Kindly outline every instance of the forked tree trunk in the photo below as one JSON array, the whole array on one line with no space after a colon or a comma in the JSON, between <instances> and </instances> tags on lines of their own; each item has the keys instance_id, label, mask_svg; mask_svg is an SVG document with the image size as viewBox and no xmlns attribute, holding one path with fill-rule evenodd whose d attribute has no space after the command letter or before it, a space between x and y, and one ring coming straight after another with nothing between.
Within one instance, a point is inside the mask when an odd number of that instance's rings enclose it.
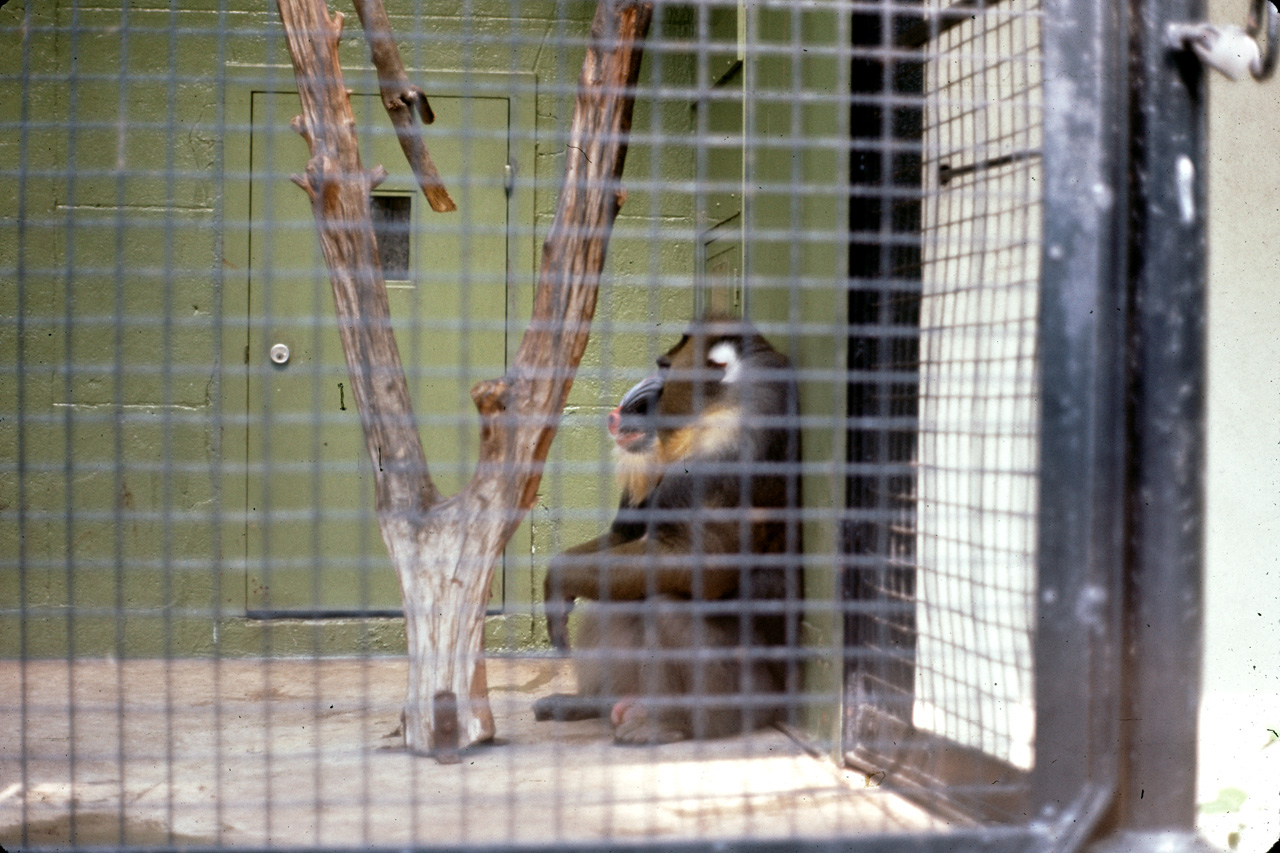
<instances>
[{"instance_id":1,"label":"forked tree trunk","mask_svg":"<svg viewBox=\"0 0 1280 853\"><path fill-rule=\"evenodd\" d=\"M652 11L652 2L599 0L572 118L565 177L554 222L544 245L533 314L513 365L504 377L479 383L471 392L480 416L480 461L472 480L460 494L444 500L430 478L390 322L388 303L369 214L369 194L386 173L361 167L354 120L337 57L343 15L329 16L323 0L278 0L304 113L293 121L312 152L304 176L293 178L309 195L332 285L340 335L375 477L376 506L381 532L402 587L407 622L410 673L403 731L408 749L455 761L457 749L494 736L483 661L483 619L494 566L506 543L535 499L543 465L586 344L608 239L623 197L620 183L631 120L635 82Z\"/></svg>"}]
</instances>

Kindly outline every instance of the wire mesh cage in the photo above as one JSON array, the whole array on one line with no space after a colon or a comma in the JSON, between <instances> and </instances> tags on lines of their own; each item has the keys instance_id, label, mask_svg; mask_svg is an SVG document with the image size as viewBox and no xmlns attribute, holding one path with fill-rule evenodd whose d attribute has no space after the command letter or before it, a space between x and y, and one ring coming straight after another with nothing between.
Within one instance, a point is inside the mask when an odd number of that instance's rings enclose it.
<instances>
[{"instance_id":1,"label":"wire mesh cage","mask_svg":"<svg viewBox=\"0 0 1280 853\"><path fill-rule=\"evenodd\" d=\"M1115 388L1061 366L1104 363L1110 352L1058 314L1064 291L1103 304L1113 272L1104 261L1085 284L1058 268L1064 228L1106 232L1121 207L1077 208L1051 192L1102 139L1122 100L1077 95L1070 133L1050 108L1074 38L1098 48L1071 72L1095 79L1125 46L1098 3L1045 11L1039 0L623 3L576 0L468 0L455 7L395 0L385 10L408 77L425 92L417 130L457 210L438 212L406 158L380 73L353 17L334 48L360 160L370 176L357 213L333 225L306 82L274 3L0 3L0 176L3 380L0 395L0 710L0 845L30 847L491 847L761 843L1021 849L1064 845L1101 777L1076 759L1106 737L1087 727L1110 694L1069 680L1117 642L1075 593L1117 585L1119 567L1075 559L1061 543L1114 539L1107 523L1058 512L1097 486L1045 477L1047 453L1104 424L1044 408L1046 395L1103 401ZM567 396L546 416L511 398L485 416L493 379L519 386L542 300L569 299L546 273L560 255L572 175L606 155L600 138L574 136L585 93L615 100L624 169L587 233L607 255L598 274L586 249L564 265L585 279L591 333L580 363L551 370ZM399 417L426 457L414 520L460 507L458 542L503 532L484 558L460 545L445 588L493 576L466 623L450 600L424 592L438 547L408 536L385 483L413 454L375 436L372 394L395 383L387 361L352 344L354 327L393 342L411 409ZM610 88L592 62L622 39L600 21L635 6L652 11L633 88ZM494 463L491 441L523 418L546 432L534 461ZM367 224L378 263L348 276L324 229L358 242ZM465 624L482 658L422 641L422 626ZM483 483L530 484L517 502L464 503ZM457 692L423 689L449 667Z\"/></svg>"},{"instance_id":2,"label":"wire mesh cage","mask_svg":"<svg viewBox=\"0 0 1280 853\"><path fill-rule=\"evenodd\" d=\"M926 27L915 21L896 27L895 38L907 53L891 81L903 99L887 120L871 121L883 108L871 100L855 137L879 147L887 124L899 156L891 177L896 193L884 199L882 167L853 177L879 204L854 203L865 237L854 230L852 301L850 322L870 326L870 334L854 338L851 458L864 466L851 477L850 550L864 558L847 577L850 598L880 604L854 618L852 641L886 654L851 665L860 710L849 720L856 756L896 764L908 732L928 732L999 761L996 778L1013 789L1034 760L1032 641L1037 545L1038 408L1037 339L1041 217L1039 185L1041 114L1038 4L994 4L980 17L950 17ZM856 85L877 96L885 78L878 63L866 61Z\"/></svg>"}]
</instances>

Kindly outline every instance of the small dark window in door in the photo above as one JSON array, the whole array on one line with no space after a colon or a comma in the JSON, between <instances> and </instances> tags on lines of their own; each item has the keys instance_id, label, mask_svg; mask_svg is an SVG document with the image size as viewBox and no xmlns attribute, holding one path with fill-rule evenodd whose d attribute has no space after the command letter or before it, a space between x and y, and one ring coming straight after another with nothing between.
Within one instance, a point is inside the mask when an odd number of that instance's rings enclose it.
<instances>
[{"instance_id":1,"label":"small dark window in door","mask_svg":"<svg viewBox=\"0 0 1280 853\"><path fill-rule=\"evenodd\" d=\"M412 197L408 195L376 194L371 197L371 216L377 244L384 280L401 281L409 279L411 214Z\"/></svg>"}]
</instances>

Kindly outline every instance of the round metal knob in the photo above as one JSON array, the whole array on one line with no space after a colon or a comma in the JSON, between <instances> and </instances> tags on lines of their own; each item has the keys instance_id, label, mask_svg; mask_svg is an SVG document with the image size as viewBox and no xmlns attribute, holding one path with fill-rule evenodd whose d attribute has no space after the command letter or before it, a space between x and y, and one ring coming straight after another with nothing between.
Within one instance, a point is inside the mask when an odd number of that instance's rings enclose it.
<instances>
[{"instance_id":1,"label":"round metal knob","mask_svg":"<svg viewBox=\"0 0 1280 853\"><path fill-rule=\"evenodd\" d=\"M289 361L290 355L289 347L283 343L276 343L270 348L269 355L271 361L278 365L284 365Z\"/></svg>"}]
</instances>

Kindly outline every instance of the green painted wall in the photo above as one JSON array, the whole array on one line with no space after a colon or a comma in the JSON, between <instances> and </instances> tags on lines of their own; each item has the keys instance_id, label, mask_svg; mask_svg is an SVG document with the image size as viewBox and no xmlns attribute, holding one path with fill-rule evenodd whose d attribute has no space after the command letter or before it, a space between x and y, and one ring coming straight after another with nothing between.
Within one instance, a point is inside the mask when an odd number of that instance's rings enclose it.
<instances>
[{"instance_id":1,"label":"green painted wall","mask_svg":"<svg viewBox=\"0 0 1280 853\"><path fill-rule=\"evenodd\" d=\"M0 365L0 656L399 652L404 632L397 619L255 621L244 618L246 565L242 556L245 406L243 342L250 313L242 289L248 257L246 118L232 106L244 78L292 83L274 11L267 3L185 3L180 12L143 2L127 11L45 1L23 31L23 3L0 7L0 83L13 95L0 103L0 273ZM840 37L837 17L819 9L786 14L755 9L744 23L748 49L738 56L738 16L727 6L701 18L694 8L667 8L656 21L642 75L625 178L629 194L616 226L590 343L535 507L517 545L525 565L506 577L508 614L491 620L490 649L520 649L543 642L534 606L546 558L606 527L617 504L603 415L712 296L694 292L707 253L745 273L745 311L809 372L804 388L807 524L808 643L835 648L842 637L834 608L843 391L820 373L843 370L844 262L843 162L831 142L844 134L836 53L799 51L800 43L829 47ZM512 261L513 315L527 311L539 249L554 212L583 37L595 3L528 0L466 3L465 14L429 14L425 4L399 0L388 5L407 62L430 93L432 70L509 75L530 113L512 124L513 146L528 146L533 163L516 178L529 203L512 223L521 254ZM811 720L821 734L833 731L838 674L819 661L810 686L833 697ZM358 24L352 16L341 52L356 88L370 80ZM276 166L280 182L305 165L301 142L296 163ZM717 42L701 61L694 52L699 33Z\"/></svg>"},{"instance_id":2,"label":"green painted wall","mask_svg":"<svg viewBox=\"0 0 1280 853\"><path fill-rule=\"evenodd\" d=\"M845 417L846 367L847 270L848 140L847 59L839 51L849 43L847 24L837 10L818 6L792 10L749 7L746 28L748 43L757 46L744 65L748 149L744 152L747 302L752 319L786 351L801 369L804 474L804 573L808 606L803 625L803 640L813 648L830 650L810 657L804 688L812 701L806 706L805 727L821 742L840 745L842 673L834 663L843 659L844 629L841 604L839 520L844 502Z\"/></svg>"},{"instance_id":3,"label":"green painted wall","mask_svg":"<svg viewBox=\"0 0 1280 853\"><path fill-rule=\"evenodd\" d=\"M242 160L228 88L250 68L277 67L274 80L292 80L273 6L268 3L184 3L177 12L160 3L131 3L127 11L67 1L34 6L28 29L23 2L0 7L0 139L0 277L0 365L0 654L36 656L399 651L404 637L398 620L256 622L245 618L245 567L233 544L243 472L233 466L245 416L232 373L243 368L244 353L228 342L243 336L247 317L232 293L242 275L244 218L235 194L247 177L229 168ZM592 338L526 538L535 561L597 531L615 504L601 417L660 348L656 331L679 328L693 311L693 198L672 188L692 179L692 145L665 144L657 157L642 138L688 138L693 120L689 101L639 99L626 175L631 193L617 224ZM441 16L412 1L387 3L407 63L430 93L432 70L520 75L537 83L519 94L533 103L527 122L512 132L535 153L517 179L532 198L527 218L510 224L528 248L516 301L527 305L538 251L552 216L564 163L563 141L593 2L481 1ZM516 616L493 619L490 648L519 648L536 642L529 606L538 582L527 568L507 596ZM671 50L648 57L642 81L687 88L693 78L691 54ZM340 52L354 80L369 66L357 19L351 14ZM660 41L690 35L689 14L660 16L653 31ZM280 181L304 166L301 142L297 163L281 167Z\"/></svg>"}]
</instances>

